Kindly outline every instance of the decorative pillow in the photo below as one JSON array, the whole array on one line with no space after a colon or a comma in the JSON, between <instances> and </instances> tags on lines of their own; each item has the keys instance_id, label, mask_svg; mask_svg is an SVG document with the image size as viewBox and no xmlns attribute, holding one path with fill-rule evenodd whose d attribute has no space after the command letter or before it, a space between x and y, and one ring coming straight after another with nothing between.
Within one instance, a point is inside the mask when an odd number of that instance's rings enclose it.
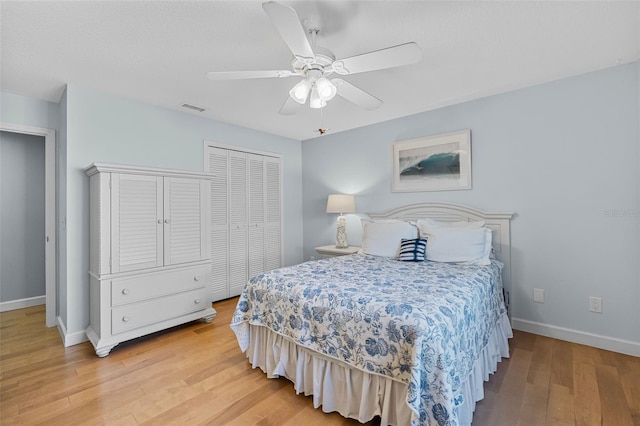
<instances>
[{"instance_id":1,"label":"decorative pillow","mask_svg":"<svg viewBox=\"0 0 640 426\"><path fill-rule=\"evenodd\" d=\"M413 225L404 221L386 221L382 222L376 221L362 220L363 231L362 232L362 252L367 254L392 258L397 258L399 253L400 245L402 239L414 239L418 237L417 228Z\"/></svg>"},{"instance_id":2,"label":"decorative pillow","mask_svg":"<svg viewBox=\"0 0 640 426\"><path fill-rule=\"evenodd\" d=\"M428 235L426 256L427 260L440 262L467 263L485 265L490 264L490 255L492 247L492 233L489 228L481 227L441 227L441 228L431 228Z\"/></svg>"},{"instance_id":3,"label":"decorative pillow","mask_svg":"<svg viewBox=\"0 0 640 426\"><path fill-rule=\"evenodd\" d=\"M414 239L401 239L400 251L399 255L398 260L403 261L425 261L427 240L423 238L418 238Z\"/></svg>"}]
</instances>

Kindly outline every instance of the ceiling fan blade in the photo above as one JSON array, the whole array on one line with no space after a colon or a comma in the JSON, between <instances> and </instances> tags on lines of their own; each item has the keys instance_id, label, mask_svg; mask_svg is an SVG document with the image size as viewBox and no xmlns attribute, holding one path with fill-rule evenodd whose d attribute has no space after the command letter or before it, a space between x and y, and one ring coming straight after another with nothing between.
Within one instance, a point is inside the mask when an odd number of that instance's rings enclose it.
<instances>
[{"instance_id":1,"label":"ceiling fan blade","mask_svg":"<svg viewBox=\"0 0 640 426\"><path fill-rule=\"evenodd\" d=\"M264 2L262 6L276 28L281 37L295 56L300 59L312 60L315 56L306 35L305 31L295 10L291 7L285 6L273 1Z\"/></svg>"},{"instance_id":2,"label":"ceiling fan blade","mask_svg":"<svg viewBox=\"0 0 640 426\"><path fill-rule=\"evenodd\" d=\"M352 74L407 65L419 62L421 58L421 51L418 45L414 42L407 43L355 56L334 61L332 65L335 72L342 75Z\"/></svg>"},{"instance_id":3,"label":"ceiling fan blade","mask_svg":"<svg viewBox=\"0 0 640 426\"><path fill-rule=\"evenodd\" d=\"M373 110L379 107L383 104L383 101L355 86L339 78L336 78L331 80L333 84L335 84L337 88L337 95L338 95L360 107L369 110Z\"/></svg>"},{"instance_id":4,"label":"ceiling fan blade","mask_svg":"<svg viewBox=\"0 0 640 426\"><path fill-rule=\"evenodd\" d=\"M293 115L297 113L303 105L294 100L289 96L288 96L286 101L278 112L282 115Z\"/></svg>"},{"instance_id":5,"label":"ceiling fan blade","mask_svg":"<svg viewBox=\"0 0 640 426\"><path fill-rule=\"evenodd\" d=\"M207 72L207 78L214 80L227 80L248 79L271 78L282 78L296 75L294 72L286 70L266 70L264 71L234 71L212 72Z\"/></svg>"}]
</instances>

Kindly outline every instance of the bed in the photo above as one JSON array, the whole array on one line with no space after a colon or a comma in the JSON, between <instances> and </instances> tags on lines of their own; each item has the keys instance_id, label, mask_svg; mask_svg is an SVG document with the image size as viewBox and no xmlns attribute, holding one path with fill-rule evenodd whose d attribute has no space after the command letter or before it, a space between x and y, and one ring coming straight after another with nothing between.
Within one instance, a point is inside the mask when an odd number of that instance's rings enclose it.
<instances>
[{"instance_id":1,"label":"bed","mask_svg":"<svg viewBox=\"0 0 640 426\"><path fill-rule=\"evenodd\" d=\"M445 203L420 203L368 215L371 219L363 221L363 251L357 254L309 262L260 274L249 281L239 299L231 324L240 345L254 367L259 367L270 377L285 377L292 381L296 392L313 395L314 407L366 422L379 415L381 425L471 425L475 403L483 398L483 384L496 369L501 358L509 356L508 338L512 337L507 308L510 281L510 213L489 213L465 206ZM473 240L473 255L465 252ZM435 257L424 260L424 245L427 253ZM453 241L464 248L445 246ZM472 257L451 260L448 256L463 256Z\"/></svg>"}]
</instances>

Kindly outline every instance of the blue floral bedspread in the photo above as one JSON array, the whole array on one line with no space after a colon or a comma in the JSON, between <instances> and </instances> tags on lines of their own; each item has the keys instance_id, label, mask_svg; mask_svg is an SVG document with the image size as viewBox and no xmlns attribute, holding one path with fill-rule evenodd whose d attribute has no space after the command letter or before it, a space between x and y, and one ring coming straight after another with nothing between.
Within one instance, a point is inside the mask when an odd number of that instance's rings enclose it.
<instances>
[{"instance_id":1,"label":"blue floral bedspread","mask_svg":"<svg viewBox=\"0 0 640 426\"><path fill-rule=\"evenodd\" d=\"M496 261L486 266L423 262L402 262L397 260L358 254L305 263L271 271L252 278L240 297L231 325L238 338L241 349L245 351L249 344L249 324L263 326L289 338L301 346L339 360L364 371L389 377L408 384L408 404L416 414L412 424L458 425L456 407L462 403L461 384L466 379L505 309L503 301L500 267Z\"/></svg>"}]
</instances>

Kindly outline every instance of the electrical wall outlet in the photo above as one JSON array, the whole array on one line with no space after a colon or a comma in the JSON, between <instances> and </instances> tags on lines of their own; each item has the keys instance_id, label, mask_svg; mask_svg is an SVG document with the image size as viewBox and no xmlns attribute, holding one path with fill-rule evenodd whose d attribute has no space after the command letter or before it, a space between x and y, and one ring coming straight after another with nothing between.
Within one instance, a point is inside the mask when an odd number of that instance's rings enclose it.
<instances>
[{"instance_id":1,"label":"electrical wall outlet","mask_svg":"<svg viewBox=\"0 0 640 426\"><path fill-rule=\"evenodd\" d=\"M544 290L542 289L534 288L534 295L533 293L534 302L540 303L544 303Z\"/></svg>"},{"instance_id":2,"label":"electrical wall outlet","mask_svg":"<svg viewBox=\"0 0 640 426\"><path fill-rule=\"evenodd\" d=\"M589 310L592 312L598 313L602 313L602 298L598 297L589 297Z\"/></svg>"}]
</instances>

